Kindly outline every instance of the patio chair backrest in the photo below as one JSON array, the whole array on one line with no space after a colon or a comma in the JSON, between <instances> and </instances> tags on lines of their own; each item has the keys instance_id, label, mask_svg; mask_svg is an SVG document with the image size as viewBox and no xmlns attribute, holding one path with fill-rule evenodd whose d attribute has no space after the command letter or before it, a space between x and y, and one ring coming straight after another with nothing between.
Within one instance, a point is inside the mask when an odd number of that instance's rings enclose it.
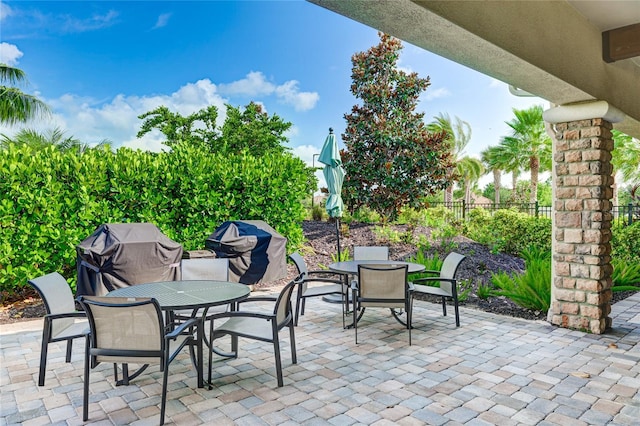
<instances>
[{"instance_id":1,"label":"patio chair backrest","mask_svg":"<svg viewBox=\"0 0 640 426\"><path fill-rule=\"evenodd\" d=\"M461 262L465 259L465 256L461 254L454 252L450 252L444 260L440 272L440 277L449 279L453 279ZM452 295L452 281L440 281L440 288Z\"/></svg>"},{"instance_id":2,"label":"patio chair backrest","mask_svg":"<svg viewBox=\"0 0 640 426\"><path fill-rule=\"evenodd\" d=\"M226 258L195 258L193 259L182 259L181 264L182 280L204 280L225 281L229 281L229 260Z\"/></svg>"},{"instance_id":3,"label":"patio chair backrest","mask_svg":"<svg viewBox=\"0 0 640 426\"><path fill-rule=\"evenodd\" d=\"M53 272L40 277L34 278L28 281L39 293L43 301L48 314L60 314L74 312L76 311L75 303L73 294L69 285L65 278L57 272ZM52 322L51 335L56 336L62 331L70 326L75 322L75 318L57 318Z\"/></svg>"},{"instance_id":4,"label":"patio chair backrest","mask_svg":"<svg viewBox=\"0 0 640 426\"><path fill-rule=\"evenodd\" d=\"M300 275L287 284L281 291L278 297L274 308L274 312L278 326L278 329L286 325L293 320L293 314L291 302L291 296L295 287L300 283L301 277Z\"/></svg>"},{"instance_id":5,"label":"patio chair backrest","mask_svg":"<svg viewBox=\"0 0 640 426\"><path fill-rule=\"evenodd\" d=\"M354 250L353 257L354 260L389 260L389 248L386 246L354 246Z\"/></svg>"},{"instance_id":6,"label":"patio chair backrest","mask_svg":"<svg viewBox=\"0 0 640 426\"><path fill-rule=\"evenodd\" d=\"M303 257L297 252L295 252L291 254L290 253L289 257L294 263L297 269L299 274L303 275L303 278L307 278L306 277L308 273L308 269L305 261Z\"/></svg>"},{"instance_id":7,"label":"patio chair backrest","mask_svg":"<svg viewBox=\"0 0 640 426\"><path fill-rule=\"evenodd\" d=\"M165 341L162 314L159 304L155 299L145 298L96 297L84 296L80 300L87 314L91 330L92 350L95 362L121 363L157 364L163 362L164 347Z\"/></svg>"},{"instance_id":8,"label":"patio chair backrest","mask_svg":"<svg viewBox=\"0 0 640 426\"><path fill-rule=\"evenodd\" d=\"M359 304L364 307L406 308L408 299L408 283L407 279L408 265L402 265L398 266L392 265L373 265L359 265L358 270L358 294Z\"/></svg>"}]
</instances>

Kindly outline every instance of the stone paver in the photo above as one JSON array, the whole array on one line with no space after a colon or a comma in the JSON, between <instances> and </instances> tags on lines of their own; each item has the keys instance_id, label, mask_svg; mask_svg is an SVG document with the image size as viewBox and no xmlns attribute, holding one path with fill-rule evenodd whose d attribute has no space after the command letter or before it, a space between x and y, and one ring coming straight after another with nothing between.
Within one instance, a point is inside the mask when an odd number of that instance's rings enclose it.
<instances>
[{"instance_id":1,"label":"stone paver","mask_svg":"<svg viewBox=\"0 0 640 426\"><path fill-rule=\"evenodd\" d=\"M640 293L612 306L613 330L601 336L555 327L543 321L527 321L461 308L461 327L456 328L451 317L443 317L439 306L420 301L415 303L413 345L409 347L406 333L385 310L371 309L359 330L359 345L354 344L354 330L343 330L339 306L312 299L307 301L306 312L296 330L298 364L292 366L287 333L283 331L281 344L285 386L277 388L271 344L240 340L240 357L233 360L215 358L212 390L195 388L196 378L187 351L171 364L166 424L275 425L460 425L639 425L640 410ZM0 326L0 425L81 425L84 341L75 341L71 365L64 362L65 344L51 344L45 387L37 386L42 319ZM162 374L152 367L128 386L114 387L111 365L100 365L91 372L89 424L119 424L152 425L158 422Z\"/></svg>"}]
</instances>

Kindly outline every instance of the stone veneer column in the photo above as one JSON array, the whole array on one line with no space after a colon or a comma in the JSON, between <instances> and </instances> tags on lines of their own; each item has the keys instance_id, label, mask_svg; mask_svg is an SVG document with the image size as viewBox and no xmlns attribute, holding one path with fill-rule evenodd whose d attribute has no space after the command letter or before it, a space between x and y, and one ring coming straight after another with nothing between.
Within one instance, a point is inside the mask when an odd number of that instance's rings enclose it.
<instances>
[{"instance_id":1,"label":"stone veneer column","mask_svg":"<svg viewBox=\"0 0 640 426\"><path fill-rule=\"evenodd\" d=\"M554 183L555 195L554 203L552 297L549 318L553 325L600 334L611 328L611 280L612 270L610 254L613 184L611 157L613 142L611 133L612 123L621 119L621 113L604 102L599 102L560 107L545 111L545 121L555 124L555 142L553 159L555 167Z\"/></svg>"}]
</instances>

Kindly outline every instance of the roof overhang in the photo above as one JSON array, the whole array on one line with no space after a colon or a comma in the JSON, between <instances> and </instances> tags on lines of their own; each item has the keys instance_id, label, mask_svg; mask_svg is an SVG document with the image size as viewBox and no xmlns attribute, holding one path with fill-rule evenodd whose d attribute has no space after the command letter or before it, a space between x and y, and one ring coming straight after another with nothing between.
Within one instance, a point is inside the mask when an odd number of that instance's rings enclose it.
<instances>
[{"instance_id":1,"label":"roof overhang","mask_svg":"<svg viewBox=\"0 0 640 426\"><path fill-rule=\"evenodd\" d=\"M634 57L607 63L603 58L603 32L640 22L640 1L593 1L589 2L557 0L547 1L496 1L492 0L476 1L378 0L307 0L471 68L547 100L556 105L565 105L594 100L604 100L625 114L625 118L614 126L620 130L640 139L640 57ZM606 14L607 19L597 15L599 11Z\"/></svg>"}]
</instances>

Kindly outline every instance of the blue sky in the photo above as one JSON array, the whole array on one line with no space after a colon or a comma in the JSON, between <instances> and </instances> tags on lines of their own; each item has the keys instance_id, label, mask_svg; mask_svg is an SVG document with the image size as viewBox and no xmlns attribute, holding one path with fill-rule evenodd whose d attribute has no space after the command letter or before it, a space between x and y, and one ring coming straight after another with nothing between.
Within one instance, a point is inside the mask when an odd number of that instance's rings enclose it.
<instances>
[{"instance_id":1,"label":"blue sky","mask_svg":"<svg viewBox=\"0 0 640 426\"><path fill-rule=\"evenodd\" d=\"M222 121L226 103L238 107L253 101L263 104L269 114L275 114L294 124L289 136L292 151L311 165L313 153L319 153L330 126L335 129L340 147L344 147L340 137L345 127L344 116L358 100L351 95L351 56L379 43L376 30L302 0L288 1L197 1L193 2L153 1L1 1L0 6L0 61L26 71L30 84L24 91L36 94L53 108L54 115L48 122L32 123L27 127L42 129L62 128L66 133L91 144L109 138L115 147L123 145L157 151L162 149L160 133L150 133L143 139L135 138L142 122L136 117L161 105L185 115L210 105L217 105ZM519 98L510 94L506 84L404 42L399 67L431 79L431 85L421 98L419 109L430 122L440 112L459 117L472 125L472 139L465 152L476 157L487 146L497 144L501 136L509 134L505 122L512 118L512 108L525 108L535 104L549 105L540 98ZM19 128L0 127L0 133L11 135Z\"/></svg>"}]
</instances>

